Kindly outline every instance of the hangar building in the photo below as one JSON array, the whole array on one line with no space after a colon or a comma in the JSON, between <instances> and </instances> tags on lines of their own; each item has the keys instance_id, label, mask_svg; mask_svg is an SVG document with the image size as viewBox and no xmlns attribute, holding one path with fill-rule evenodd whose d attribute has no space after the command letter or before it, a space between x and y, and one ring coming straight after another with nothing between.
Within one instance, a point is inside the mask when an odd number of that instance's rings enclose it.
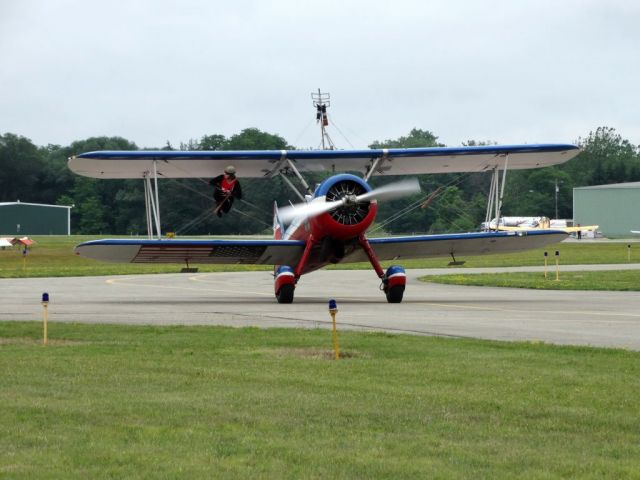
<instances>
[{"instance_id":1,"label":"hangar building","mask_svg":"<svg viewBox=\"0 0 640 480\"><path fill-rule=\"evenodd\" d=\"M573 188L573 210L574 224L588 225L597 224L603 235L613 237L631 237L630 230L640 230L640 182L625 183Z\"/></svg>"},{"instance_id":2,"label":"hangar building","mask_svg":"<svg viewBox=\"0 0 640 480\"><path fill-rule=\"evenodd\" d=\"M0 234L9 235L70 235L70 211L72 207L67 206L27 203L16 201L18 202L10 202L0 203Z\"/></svg>"}]
</instances>

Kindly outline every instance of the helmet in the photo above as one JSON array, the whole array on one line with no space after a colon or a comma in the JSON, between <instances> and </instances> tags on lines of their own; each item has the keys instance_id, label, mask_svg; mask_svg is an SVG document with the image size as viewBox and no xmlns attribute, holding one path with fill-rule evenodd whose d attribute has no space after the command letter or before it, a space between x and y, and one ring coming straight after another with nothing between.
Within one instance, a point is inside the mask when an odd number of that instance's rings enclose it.
<instances>
[{"instance_id":1,"label":"helmet","mask_svg":"<svg viewBox=\"0 0 640 480\"><path fill-rule=\"evenodd\" d=\"M229 165L224 169L224 173L232 175L235 175L236 171L235 167L233 165Z\"/></svg>"}]
</instances>

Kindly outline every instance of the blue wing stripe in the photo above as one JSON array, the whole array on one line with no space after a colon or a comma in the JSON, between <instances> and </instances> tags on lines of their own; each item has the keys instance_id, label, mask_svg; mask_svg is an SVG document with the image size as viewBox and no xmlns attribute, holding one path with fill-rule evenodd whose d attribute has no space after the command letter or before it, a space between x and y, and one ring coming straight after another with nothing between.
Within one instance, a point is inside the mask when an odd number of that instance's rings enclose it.
<instances>
[{"instance_id":1,"label":"blue wing stripe","mask_svg":"<svg viewBox=\"0 0 640 480\"><path fill-rule=\"evenodd\" d=\"M423 157L447 155L478 155L485 154L498 155L524 153L547 153L578 150L577 146L569 144L534 144L530 145L513 145L458 147L443 147L355 150L282 150L229 151L97 151L78 154L77 158L109 159L172 160L188 159L245 160L271 160L276 161L285 157L293 160L298 159L320 159L318 160L375 158L385 154L391 157Z\"/></svg>"},{"instance_id":2,"label":"blue wing stripe","mask_svg":"<svg viewBox=\"0 0 640 480\"><path fill-rule=\"evenodd\" d=\"M242 240L186 240L175 239L169 240L125 239L107 239L103 240L95 240L82 243L78 247L82 246L103 245L130 245L156 247L184 247L188 248L193 247L211 247L222 246L231 247L254 246L261 246L265 247L274 246L305 246L305 241L287 240Z\"/></svg>"},{"instance_id":3,"label":"blue wing stripe","mask_svg":"<svg viewBox=\"0 0 640 480\"><path fill-rule=\"evenodd\" d=\"M382 244L394 244L424 242L433 242L453 240L460 240L497 238L519 236L537 236L555 234L553 235L561 234L566 235L566 232L559 230L546 230L544 231L508 232L477 232L446 234L422 235L415 236L397 237L370 238L369 241L371 245Z\"/></svg>"}]
</instances>

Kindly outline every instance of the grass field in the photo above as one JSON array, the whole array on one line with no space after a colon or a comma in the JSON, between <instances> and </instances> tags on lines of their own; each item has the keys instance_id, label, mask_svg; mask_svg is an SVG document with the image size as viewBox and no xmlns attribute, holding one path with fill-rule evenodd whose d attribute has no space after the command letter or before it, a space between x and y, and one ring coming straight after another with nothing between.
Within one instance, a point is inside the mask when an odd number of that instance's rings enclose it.
<instances>
[{"instance_id":1,"label":"grass field","mask_svg":"<svg viewBox=\"0 0 640 480\"><path fill-rule=\"evenodd\" d=\"M33 237L37 242L24 261L19 248L0 250L0 278L70 276L132 274L153 273L178 273L183 265L150 265L105 263L78 257L73 254L73 247L81 242L98 238L92 237L71 236L47 237ZM611 264L628 262L628 251L626 243L562 243L539 249L515 254L493 255L461 258L467 262L461 267L452 267L452 271L471 267L543 265L543 251L547 250L552 256L556 249L560 251L562 264ZM437 258L435 259L407 260L401 262L405 268L439 268L447 266L451 258ZM271 266L203 265L197 265L201 272L249 270L271 270ZM367 263L340 265L328 268L347 269L367 269L372 267ZM640 243L634 243L632 247L631 262L640 262ZM385 267L395 262L384 262Z\"/></svg>"},{"instance_id":2,"label":"grass field","mask_svg":"<svg viewBox=\"0 0 640 480\"><path fill-rule=\"evenodd\" d=\"M612 271L561 272L557 281L555 270L551 269L546 280L543 273L530 273L520 272L516 273L474 274L465 274L461 272L456 274L438 276L432 275L421 277L421 281L456 285L487 286L557 290L590 290L623 291L640 291L640 270Z\"/></svg>"},{"instance_id":3,"label":"grass field","mask_svg":"<svg viewBox=\"0 0 640 480\"><path fill-rule=\"evenodd\" d=\"M340 333L342 350L349 356L337 362L330 359L331 339L329 331L235 329L212 327L147 327L65 324L50 324L50 346L39 344L40 324L4 322L0 325L1 410L0 476L10 478L449 478L637 478L640 471L640 353L628 351L347 332Z\"/></svg>"}]
</instances>

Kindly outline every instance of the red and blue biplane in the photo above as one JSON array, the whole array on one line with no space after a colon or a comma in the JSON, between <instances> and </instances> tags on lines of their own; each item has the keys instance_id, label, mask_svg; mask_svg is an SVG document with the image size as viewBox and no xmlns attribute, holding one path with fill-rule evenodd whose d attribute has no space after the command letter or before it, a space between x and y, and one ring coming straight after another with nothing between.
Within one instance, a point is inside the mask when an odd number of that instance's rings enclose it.
<instances>
[{"instance_id":1,"label":"red and blue biplane","mask_svg":"<svg viewBox=\"0 0 640 480\"><path fill-rule=\"evenodd\" d=\"M77 174L100 179L144 179L149 239L111 239L91 241L78 245L75 250L80 256L107 261L136 263L231 264L258 264L275 265L274 293L278 303L292 303L296 284L301 276L330 264L369 261L380 280L388 302L402 302L406 281L405 271L399 264L383 270L380 261L446 256L474 255L521 251L561 241L567 234L561 231L502 232L498 231L374 238L368 238L366 232L376 217L378 200L394 198L419 190L417 179L407 180L372 189L368 182L373 175L386 176L465 172L494 172L490 197L495 195L497 205L501 170L504 178L507 169L539 168L563 163L580 153L579 147L567 144L357 150L281 151L99 151L80 154L69 159L69 168ZM280 175L302 200L301 204L280 209L274 204L274 238L270 240L220 240L161 239L158 178L212 178L220 174L228 163L233 163L242 178L270 178ZM301 172L325 172L331 175L312 191ZM303 187L302 192L291 182L296 179Z\"/></svg>"}]
</instances>

